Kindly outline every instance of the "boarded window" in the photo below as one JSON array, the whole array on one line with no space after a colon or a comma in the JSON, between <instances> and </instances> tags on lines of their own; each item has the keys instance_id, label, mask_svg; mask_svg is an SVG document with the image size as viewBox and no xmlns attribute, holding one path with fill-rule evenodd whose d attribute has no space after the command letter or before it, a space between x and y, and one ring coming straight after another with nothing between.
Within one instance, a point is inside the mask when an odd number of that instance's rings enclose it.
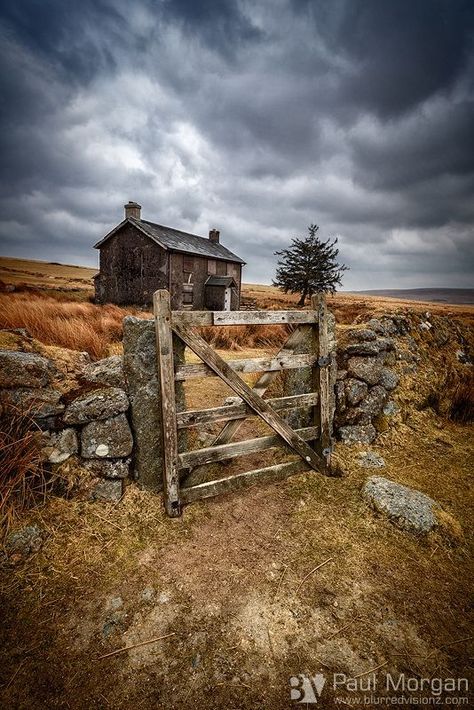
<instances>
[{"instance_id":1,"label":"boarded window","mask_svg":"<svg viewBox=\"0 0 474 710\"><path fill-rule=\"evenodd\" d=\"M208 274L213 275L217 274L216 273L216 261L214 260L208 260Z\"/></svg>"},{"instance_id":2,"label":"boarded window","mask_svg":"<svg viewBox=\"0 0 474 710\"><path fill-rule=\"evenodd\" d=\"M184 256L183 259L183 268L184 272L193 272L194 266L194 258L191 256Z\"/></svg>"},{"instance_id":3,"label":"boarded window","mask_svg":"<svg viewBox=\"0 0 474 710\"><path fill-rule=\"evenodd\" d=\"M183 305L192 305L193 303L193 285L188 283L184 283L186 284L183 284L183 300L182 298Z\"/></svg>"}]
</instances>

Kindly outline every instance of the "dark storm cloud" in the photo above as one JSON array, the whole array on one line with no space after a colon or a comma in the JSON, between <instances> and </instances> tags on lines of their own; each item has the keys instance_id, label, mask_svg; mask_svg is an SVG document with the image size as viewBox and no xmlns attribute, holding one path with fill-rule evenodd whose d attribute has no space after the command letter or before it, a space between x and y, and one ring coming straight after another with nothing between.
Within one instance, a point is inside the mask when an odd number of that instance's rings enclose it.
<instances>
[{"instance_id":1,"label":"dark storm cloud","mask_svg":"<svg viewBox=\"0 0 474 710\"><path fill-rule=\"evenodd\" d=\"M203 234L211 226L220 227L225 243L247 261L246 279L269 282L274 272L274 252L316 220L324 237L339 234L342 259L352 267L345 279L345 287L385 286L469 285L472 254L474 167L473 4L462 0L346 0L309 2L285 0L197 2L190 0L85 0L81 3L27 0L2 3L0 32L3 68L0 89L4 102L0 136L2 197L1 252L59 261L96 262L90 245L122 217L122 202L135 198L143 204L145 217Z\"/></svg>"}]
</instances>

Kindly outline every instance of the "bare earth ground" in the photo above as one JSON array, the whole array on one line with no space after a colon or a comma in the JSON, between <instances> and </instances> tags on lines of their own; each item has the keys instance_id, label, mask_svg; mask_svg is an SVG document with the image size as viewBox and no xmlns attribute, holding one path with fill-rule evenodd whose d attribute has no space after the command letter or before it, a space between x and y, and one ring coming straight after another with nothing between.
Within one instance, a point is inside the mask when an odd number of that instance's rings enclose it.
<instances>
[{"instance_id":1,"label":"bare earth ground","mask_svg":"<svg viewBox=\"0 0 474 710\"><path fill-rule=\"evenodd\" d=\"M423 360L417 373L405 374L395 397L401 412L371 448L387 461L380 474L428 493L459 521L461 528L417 539L368 509L359 492L371 471L358 466L358 453L368 447L340 447L335 449L348 477L333 480L312 473L188 506L178 521L165 518L160 498L130 486L121 502L115 505L52 498L20 524L37 523L46 533L41 551L15 566L4 565L0 572L3 620L0 636L0 708L236 708L291 708L289 678L302 673L362 675L373 669L381 683L385 673L405 673L407 677L469 676L472 671L472 496L470 492L474 449L470 427L448 421L426 406L426 396L445 365L443 350L429 339L422 349ZM336 297L341 321L394 309L394 301ZM226 395L209 377L188 387L188 406L210 406ZM223 474L284 460L285 451L275 450L236 461L220 469ZM263 307L284 307L288 300L267 287L251 287ZM318 707L331 708L348 703L348 692L333 691L328 680ZM472 319L472 308L430 305L428 310L466 322ZM241 437L262 433L251 419ZM397 308L427 309L426 304L397 304ZM258 351L243 352L239 356L250 357ZM137 647L109 656L126 646ZM163 636L167 638L137 646Z\"/></svg>"}]
</instances>

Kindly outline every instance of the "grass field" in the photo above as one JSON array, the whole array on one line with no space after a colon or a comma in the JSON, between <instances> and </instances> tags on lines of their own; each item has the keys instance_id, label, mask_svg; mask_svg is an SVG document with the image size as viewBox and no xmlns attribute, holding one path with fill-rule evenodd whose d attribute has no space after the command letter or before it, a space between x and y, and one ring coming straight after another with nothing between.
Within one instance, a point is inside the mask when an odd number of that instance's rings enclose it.
<instances>
[{"instance_id":1,"label":"grass field","mask_svg":"<svg viewBox=\"0 0 474 710\"><path fill-rule=\"evenodd\" d=\"M14 566L0 564L0 591L4 621L0 631L0 707L17 709L83 708L180 708L284 710L290 708L290 676L341 673L366 677L373 671L381 684L386 671L412 678L465 677L472 673L472 475L474 451L471 425L453 420L450 409L461 368L455 349L473 347L473 308L342 294L328 299L342 334L351 322L393 311L414 315L430 311L434 325L429 332L412 329L420 360L415 371L404 371L400 362L401 383L393 395L400 411L370 449L384 457L386 467L376 471L361 468L359 455L369 447L336 445L336 455L347 476L338 480L310 473L189 506L178 521L165 518L160 498L130 485L119 504L97 504L50 495L42 506L27 511L18 524L38 525L45 535L41 551ZM90 303L92 270L9 260L13 272L1 271L2 283L21 285L17 291L0 293L0 327L27 327L35 338L32 346L67 365L70 350L89 350L94 357L120 351L122 315L135 310ZM359 492L364 482L373 472L420 490L435 498L460 525L420 538L408 534L368 509ZM243 329L218 329L214 344L225 359L273 353L284 336L282 328L259 332ZM216 377L186 382L188 407L213 407L229 393ZM297 299L268 286L244 285L244 294L262 308L294 308ZM279 462L289 454L280 448L216 465L222 475ZM250 418L241 431L242 439L267 433ZM326 710L337 707L329 681L318 704Z\"/></svg>"}]
</instances>

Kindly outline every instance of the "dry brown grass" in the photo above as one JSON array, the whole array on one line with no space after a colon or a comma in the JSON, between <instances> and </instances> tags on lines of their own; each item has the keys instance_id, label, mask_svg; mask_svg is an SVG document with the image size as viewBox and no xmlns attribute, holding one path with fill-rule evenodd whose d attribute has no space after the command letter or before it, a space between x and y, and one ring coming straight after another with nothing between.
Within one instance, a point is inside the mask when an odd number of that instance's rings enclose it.
<instances>
[{"instance_id":1,"label":"dry brown grass","mask_svg":"<svg viewBox=\"0 0 474 710\"><path fill-rule=\"evenodd\" d=\"M13 521L21 515L25 510L44 498L47 487L47 480L41 459L41 434L28 412L22 411L12 406L5 406L0 417L0 538L5 535Z\"/></svg>"},{"instance_id":2,"label":"dry brown grass","mask_svg":"<svg viewBox=\"0 0 474 710\"><path fill-rule=\"evenodd\" d=\"M269 326L263 326L247 325L245 326L235 326L229 327L223 326L205 327L200 329L200 333L204 340L216 348L231 350L252 349L252 348L280 346L288 336L290 330L290 326L275 325Z\"/></svg>"},{"instance_id":3,"label":"dry brown grass","mask_svg":"<svg viewBox=\"0 0 474 710\"><path fill-rule=\"evenodd\" d=\"M122 321L125 315L136 312L136 309L126 309L113 305L100 306L90 303L82 303L68 300L64 301L37 292L23 293L0 294L0 328L25 328L35 338L46 345L53 345L80 351L87 351L94 360L108 355L110 344L122 341Z\"/></svg>"}]
</instances>

